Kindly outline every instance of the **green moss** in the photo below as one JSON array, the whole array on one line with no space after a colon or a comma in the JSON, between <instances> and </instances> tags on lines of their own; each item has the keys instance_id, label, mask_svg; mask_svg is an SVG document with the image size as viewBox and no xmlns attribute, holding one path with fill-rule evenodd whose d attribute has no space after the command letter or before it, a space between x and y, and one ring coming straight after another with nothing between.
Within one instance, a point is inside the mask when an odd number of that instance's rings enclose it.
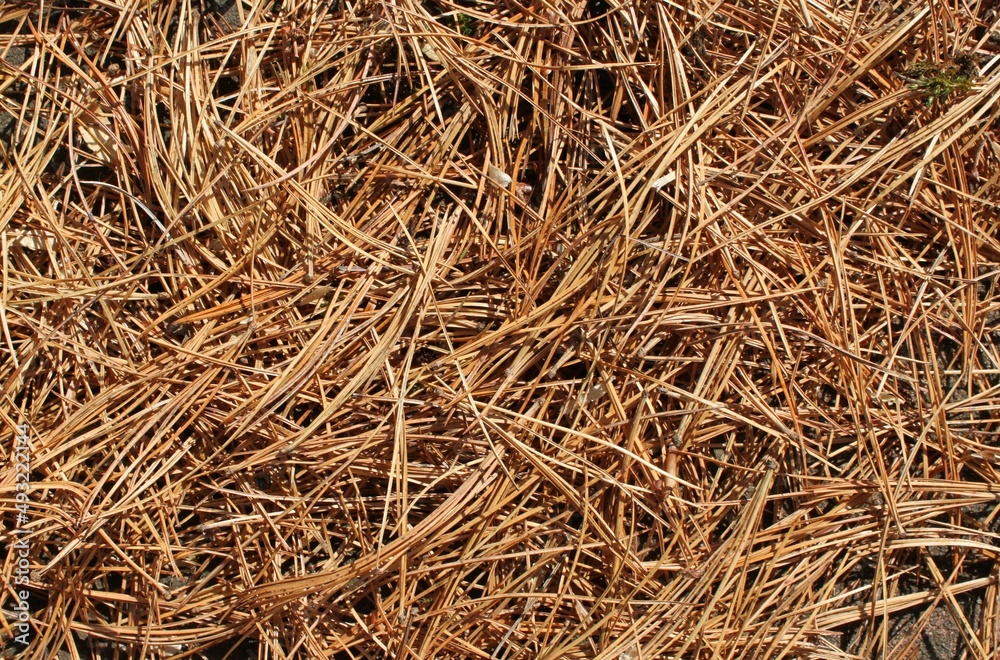
<instances>
[{"instance_id":1,"label":"green moss","mask_svg":"<svg viewBox=\"0 0 1000 660\"><path fill-rule=\"evenodd\" d=\"M463 13L456 13L454 17L456 28L459 33L465 36L473 36L476 30L478 20L473 17Z\"/></svg>"},{"instance_id":2,"label":"green moss","mask_svg":"<svg viewBox=\"0 0 1000 660\"><path fill-rule=\"evenodd\" d=\"M907 68L902 78L910 82L909 89L921 92L926 95L926 106L931 107L936 101L942 104L946 103L953 94L961 94L970 90L975 69L971 64L964 59L960 58L948 65L927 61L919 62Z\"/></svg>"}]
</instances>

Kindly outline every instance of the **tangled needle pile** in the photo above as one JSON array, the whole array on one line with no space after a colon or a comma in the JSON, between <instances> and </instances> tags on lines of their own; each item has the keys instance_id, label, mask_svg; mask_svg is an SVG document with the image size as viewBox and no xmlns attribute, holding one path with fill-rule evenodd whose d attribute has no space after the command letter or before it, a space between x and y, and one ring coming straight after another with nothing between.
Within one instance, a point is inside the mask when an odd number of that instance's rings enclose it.
<instances>
[{"instance_id":1,"label":"tangled needle pile","mask_svg":"<svg viewBox=\"0 0 1000 660\"><path fill-rule=\"evenodd\" d=\"M27 1L0 5L0 414L6 439L28 423L31 452L29 512L17 537L13 440L0 445L3 643L22 658L834 658L913 657L931 641L967 658L989 658L1000 646L1000 419L1000 4L994 1L672 0L396 0ZM13 639L17 540L30 544L30 647Z\"/></svg>"}]
</instances>

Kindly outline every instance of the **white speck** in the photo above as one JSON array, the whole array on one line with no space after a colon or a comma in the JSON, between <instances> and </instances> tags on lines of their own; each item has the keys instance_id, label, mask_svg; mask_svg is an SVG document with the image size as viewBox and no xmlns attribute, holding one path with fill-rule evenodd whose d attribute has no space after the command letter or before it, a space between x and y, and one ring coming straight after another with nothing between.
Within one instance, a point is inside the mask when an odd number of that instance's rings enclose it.
<instances>
[{"instance_id":1,"label":"white speck","mask_svg":"<svg viewBox=\"0 0 1000 660\"><path fill-rule=\"evenodd\" d=\"M676 179L676 172L670 172L651 183L650 186L653 190L659 191L663 187L668 184L672 182Z\"/></svg>"},{"instance_id":2,"label":"white speck","mask_svg":"<svg viewBox=\"0 0 1000 660\"><path fill-rule=\"evenodd\" d=\"M488 175L491 180L501 187L505 189L509 188L512 182L512 178L494 165L491 164L488 169Z\"/></svg>"}]
</instances>

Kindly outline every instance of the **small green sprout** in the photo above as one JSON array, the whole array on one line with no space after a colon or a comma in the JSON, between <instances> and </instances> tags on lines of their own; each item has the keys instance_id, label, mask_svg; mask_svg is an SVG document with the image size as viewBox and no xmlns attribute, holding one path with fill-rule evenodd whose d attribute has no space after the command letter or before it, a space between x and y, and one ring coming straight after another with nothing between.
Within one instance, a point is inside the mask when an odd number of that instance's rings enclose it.
<instances>
[{"instance_id":1,"label":"small green sprout","mask_svg":"<svg viewBox=\"0 0 1000 660\"><path fill-rule=\"evenodd\" d=\"M457 31L464 36L470 37L474 35L478 20L471 16L460 12L454 15L454 18Z\"/></svg>"},{"instance_id":2,"label":"small green sprout","mask_svg":"<svg viewBox=\"0 0 1000 660\"><path fill-rule=\"evenodd\" d=\"M900 78L911 83L909 89L921 92L926 95L926 107L932 107L935 101L941 104L946 103L953 93L962 94L969 91L972 85L972 79L975 73L975 66L971 57L958 57L953 63L946 65L929 61L922 61L908 67Z\"/></svg>"}]
</instances>

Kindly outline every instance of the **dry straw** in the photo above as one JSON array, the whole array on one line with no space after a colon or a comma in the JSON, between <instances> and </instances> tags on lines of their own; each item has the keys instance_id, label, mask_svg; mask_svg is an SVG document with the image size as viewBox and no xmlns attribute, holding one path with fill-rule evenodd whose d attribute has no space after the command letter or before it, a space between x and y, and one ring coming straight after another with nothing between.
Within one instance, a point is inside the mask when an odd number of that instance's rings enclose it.
<instances>
[{"instance_id":1,"label":"dry straw","mask_svg":"<svg viewBox=\"0 0 1000 660\"><path fill-rule=\"evenodd\" d=\"M229 2L29 2L0 4L0 230L2 257L0 408L7 435L24 419L32 425L31 560L32 647L18 648L3 624L6 648L25 657L436 658L898 658L921 652L938 621L957 656L991 658L1000 644L998 569L1000 265L1000 12L995 2L561 2ZM13 466L2 473L3 545L10 550L16 503ZM12 618L14 554L4 553L3 610Z\"/></svg>"}]
</instances>

